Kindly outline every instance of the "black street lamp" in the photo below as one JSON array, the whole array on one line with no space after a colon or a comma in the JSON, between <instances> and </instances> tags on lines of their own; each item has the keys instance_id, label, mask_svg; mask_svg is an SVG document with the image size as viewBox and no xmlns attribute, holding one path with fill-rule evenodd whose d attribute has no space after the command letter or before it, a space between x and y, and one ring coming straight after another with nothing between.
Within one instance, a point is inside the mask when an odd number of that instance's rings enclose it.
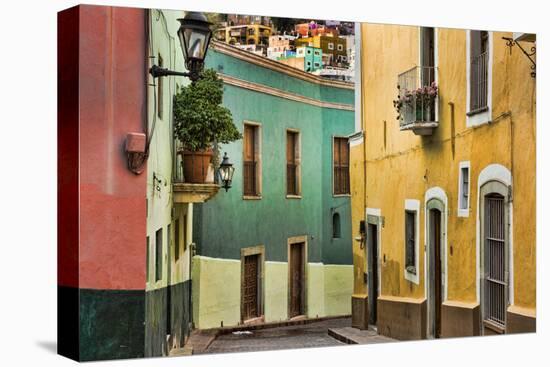
<instances>
[{"instance_id":1,"label":"black street lamp","mask_svg":"<svg viewBox=\"0 0 550 367\"><path fill-rule=\"evenodd\" d=\"M233 175L235 170L232 163L229 162L229 158L227 155L227 151L226 153L225 151L224 156L219 168L219 175L222 182L222 186L226 191L226 193L230 187L231 189L231 184Z\"/></svg>"},{"instance_id":2,"label":"black street lamp","mask_svg":"<svg viewBox=\"0 0 550 367\"><path fill-rule=\"evenodd\" d=\"M187 12L184 18L177 19L181 24L178 32L178 36L182 49L185 62L188 72L180 72L169 70L166 68L162 68L157 65L153 65L149 71L154 78L171 75L184 76L188 77L193 82L199 79L199 76L204 66L204 60L206 56L212 33L210 29L211 24L203 13L197 12Z\"/></svg>"}]
</instances>

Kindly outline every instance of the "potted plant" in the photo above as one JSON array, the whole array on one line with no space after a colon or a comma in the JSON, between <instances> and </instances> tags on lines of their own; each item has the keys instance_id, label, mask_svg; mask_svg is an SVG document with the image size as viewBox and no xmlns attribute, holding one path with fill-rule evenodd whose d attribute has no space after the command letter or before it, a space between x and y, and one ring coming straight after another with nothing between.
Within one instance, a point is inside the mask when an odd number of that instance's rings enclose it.
<instances>
[{"instance_id":1,"label":"potted plant","mask_svg":"<svg viewBox=\"0 0 550 367\"><path fill-rule=\"evenodd\" d=\"M438 85L433 81L429 86L420 87L412 90L406 89L402 92L400 86L398 85L399 94L396 100L393 101L393 105L397 112L397 120L402 120L405 110L409 111L414 111L415 115L416 121L428 121L431 115L431 112L435 105L435 101L438 94Z\"/></svg>"},{"instance_id":2,"label":"potted plant","mask_svg":"<svg viewBox=\"0 0 550 367\"><path fill-rule=\"evenodd\" d=\"M185 181L192 183L204 183L214 154L212 147L216 144L232 142L242 137L234 124L230 110L222 106L223 90L223 82L212 68L203 71L199 80L186 86L180 87L174 97L174 134L182 144L183 165Z\"/></svg>"}]
</instances>

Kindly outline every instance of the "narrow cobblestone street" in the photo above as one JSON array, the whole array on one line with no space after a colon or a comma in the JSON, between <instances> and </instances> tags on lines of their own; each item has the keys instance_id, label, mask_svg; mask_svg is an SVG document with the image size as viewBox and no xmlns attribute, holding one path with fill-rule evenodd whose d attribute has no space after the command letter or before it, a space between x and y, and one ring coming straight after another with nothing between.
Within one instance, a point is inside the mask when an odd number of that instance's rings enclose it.
<instances>
[{"instance_id":1,"label":"narrow cobblestone street","mask_svg":"<svg viewBox=\"0 0 550 367\"><path fill-rule=\"evenodd\" d=\"M329 320L302 325L263 329L257 330L234 333L218 336L204 353L216 353L239 352L258 351L301 348L316 347L340 346L345 344L328 335L328 328L350 326L351 322L350 318Z\"/></svg>"},{"instance_id":2,"label":"narrow cobblestone street","mask_svg":"<svg viewBox=\"0 0 550 367\"><path fill-rule=\"evenodd\" d=\"M218 336L203 353L219 353L236 352L259 351L316 347L343 346L345 343L329 335L329 329L334 330L346 330L351 328L351 318L339 318L300 325L289 326L237 332ZM369 331L360 340L359 344L367 344L393 341L394 340L376 335L375 332Z\"/></svg>"}]
</instances>

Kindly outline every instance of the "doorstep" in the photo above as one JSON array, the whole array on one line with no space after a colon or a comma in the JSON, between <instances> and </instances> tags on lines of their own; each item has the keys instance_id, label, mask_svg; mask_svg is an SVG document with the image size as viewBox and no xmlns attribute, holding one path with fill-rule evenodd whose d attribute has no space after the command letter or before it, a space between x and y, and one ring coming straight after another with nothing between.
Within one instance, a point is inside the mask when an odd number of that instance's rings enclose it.
<instances>
[{"instance_id":1,"label":"doorstep","mask_svg":"<svg viewBox=\"0 0 550 367\"><path fill-rule=\"evenodd\" d=\"M341 328L328 328L328 335L344 343L349 344L370 344L385 343L397 341L396 339L389 338L378 334L376 330L372 327L366 330L361 330L356 328L350 327L345 327Z\"/></svg>"},{"instance_id":2,"label":"doorstep","mask_svg":"<svg viewBox=\"0 0 550 367\"><path fill-rule=\"evenodd\" d=\"M218 328L212 329L206 329L203 331L211 331L216 332L216 336L219 335L229 334L238 331L247 331L264 329L290 326L301 325L335 319L350 318L352 317L349 315L341 315L337 316L328 316L324 317L308 318L304 316L295 317L289 320L270 322L257 323L232 326Z\"/></svg>"},{"instance_id":3,"label":"doorstep","mask_svg":"<svg viewBox=\"0 0 550 367\"><path fill-rule=\"evenodd\" d=\"M176 356L189 355L200 354L207 350L211 343L214 341L218 334L215 329L210 329L206 330L194 330L192 331L183 348L171 350L169 356Z\"/></svg>"}]
</instances>

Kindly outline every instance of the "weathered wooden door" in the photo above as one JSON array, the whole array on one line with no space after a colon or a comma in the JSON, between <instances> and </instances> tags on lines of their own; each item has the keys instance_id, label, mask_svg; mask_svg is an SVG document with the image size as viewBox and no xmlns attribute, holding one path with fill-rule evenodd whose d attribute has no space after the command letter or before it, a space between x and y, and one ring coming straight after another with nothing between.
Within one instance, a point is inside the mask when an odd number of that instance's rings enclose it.
<instances>
[{"instance_id":1,"label":"weathered wooden door","mask_svg":"<svg viewBox=\"0 0 550 367\"><path fill-rule=\"evenodd\" d=\"M368 276L368 305L369 319L368 323L371 325L376 325L377 321L377 300L379 292L378 289L378 232L377 225L369 223L368 225L367 240Z\"/></svg>"},{"instance_id":2,"label":"weathered wooden door","mask_svg":"<svg viewBox=\"0 0 550 367\"><path fill-rule=\"evenodd\" d=\"M290 246L290 259L289 263L290 271L290 299L289 316L290 318L304 314L304 243L295 243Z\"/></svg>"},{"instance_id":3,"label":"weathered wooden door","mask_svg":"<svg viewBox=\"0 0 550 367\"><path fill-rule=\"evenodd\" d=\"M433 252L433 288L433 294L434 300L433 304L434 308L433 310L434 324L434 337L439 338L441 334L441 316L442 294L442 280L441 257L441 212L436 209L430 210L432 237L431 249Z\"/></svg>"},{"instance_id":4,"label":"weathered wooden door","mask_svg":"<svg viewBox=\"0 0 550 367\"><path fill-rule=\"evenodd\" d=\"M259 255L244 256L244 274L243 297L243 313L244 311L243 319L245 320L257 317L259 316L259 305L258 298L259 294L258 289L259 284L258 280L259 274Z\"/></svg>"}]
</instances>

